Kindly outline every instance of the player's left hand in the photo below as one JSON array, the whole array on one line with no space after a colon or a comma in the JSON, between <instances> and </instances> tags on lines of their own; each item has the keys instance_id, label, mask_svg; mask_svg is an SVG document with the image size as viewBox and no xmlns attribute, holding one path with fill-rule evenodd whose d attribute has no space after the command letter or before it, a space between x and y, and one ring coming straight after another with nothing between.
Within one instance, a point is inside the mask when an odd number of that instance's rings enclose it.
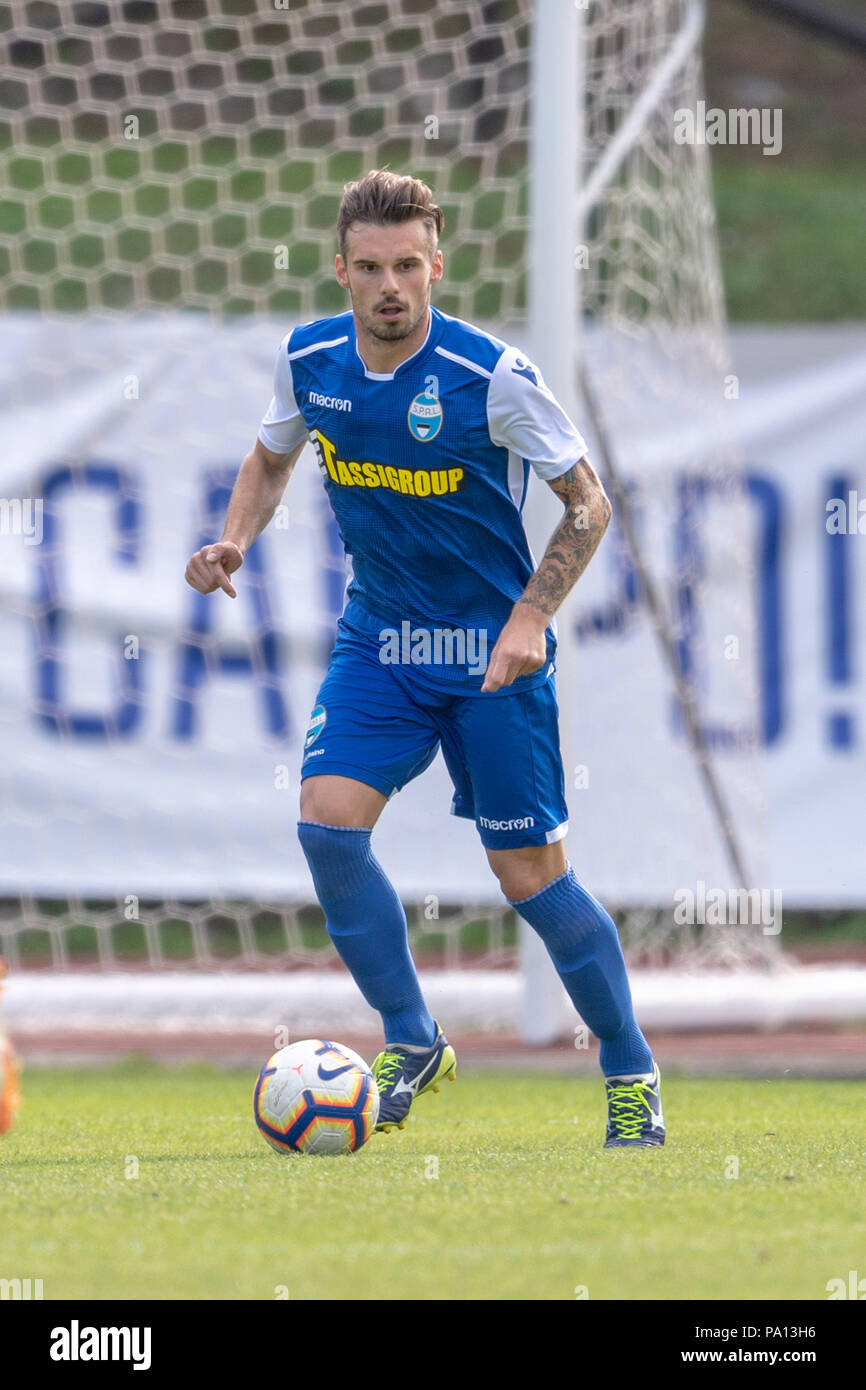
<instances>
[{"instance_id":1,"label":"player's left hand","mask_svg":"<svg viewBox=\"0 0 866 1390\"><path fill-rule=\"evenodd\" d=\"M547 660L546 629L550 621L542 611L528 604L518 603L514 608L492 651L482 687L482 692L494 692L510 684L520 676L537 671Z\"/></svg>"}]
</instances>

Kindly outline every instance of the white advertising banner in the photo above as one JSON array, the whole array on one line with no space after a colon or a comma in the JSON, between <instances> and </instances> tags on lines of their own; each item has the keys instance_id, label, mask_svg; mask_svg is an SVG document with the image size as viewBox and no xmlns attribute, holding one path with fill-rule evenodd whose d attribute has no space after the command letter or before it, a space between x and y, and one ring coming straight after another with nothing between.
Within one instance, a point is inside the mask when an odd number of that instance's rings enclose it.
<instances>
[{"instance_id":1,"label":"white advertising banner","mask_svg":"<svg viewBox=\"0 0 866 1390\"><path fill-rule=\"evenodd\" d=\"M274 353L286 326L259 322L221 326L191 315L110 322L7 317L0 338L0 790L0 894L310 900L313 886L295 835L301 744L331 647L346 584L339 544L314 455L304 451L279 511L237 576L238 599L197 595L183 582L187 557L219 534L232 482L270 398ZM782 890L786 905L866 903L864 703L866 520L866 350L854 334L738 333L733 340L740 386L735 409L748 483L747 545L760 745L747 761L720 736L714 754L759 885ZM677 887L731 879L720 843L695 825L710 825L695 772L647 622L635 620L636 588L615 538L608 537L559 624L561 641L570 641L568 701L562 707L571 823L568 851L585 882L610 903L669 903ZM405 898L501 902L472 824L449 816L451 784L440 756L425 774L391 800L376 832L377 853ZM534 553L557 520L544 484L532 477L527 508ZM626 475L643 465L632 455L619 461Z\"/></svg>"}]
</instances>

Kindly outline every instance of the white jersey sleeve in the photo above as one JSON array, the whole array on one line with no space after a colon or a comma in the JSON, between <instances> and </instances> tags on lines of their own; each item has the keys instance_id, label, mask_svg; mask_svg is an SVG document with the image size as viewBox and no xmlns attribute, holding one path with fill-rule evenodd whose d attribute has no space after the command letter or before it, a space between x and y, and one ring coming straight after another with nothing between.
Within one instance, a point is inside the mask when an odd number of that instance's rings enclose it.
<instances>
[{"instance_id":1,"label":"white jersey sleeve","mask_svg":"<svg viewBox=\"0 0 866 1390\"><path fill-rule=\"evenodd\" d=\"M489 433L492 442L529 461L539 477L547 481L559 477L586 454L588 445L544 382L539 369L519 349L509 346L502 353L493 371L488 388L487 409Z\"/></svg>"},{"instance_id":2,"label":"white jersey sleeve","mask_svg":"<svg viewBox=\"0 0 866 1390\"><path fill-rule=\"evenodd\" d=\"M295 399L291 367L288 354L289 334L281 342L277 356L274 374L274 394L259 429L258 437L266 447L276 453L289 453L307 437L307 430Z\"/></svg>"}]
</instances>

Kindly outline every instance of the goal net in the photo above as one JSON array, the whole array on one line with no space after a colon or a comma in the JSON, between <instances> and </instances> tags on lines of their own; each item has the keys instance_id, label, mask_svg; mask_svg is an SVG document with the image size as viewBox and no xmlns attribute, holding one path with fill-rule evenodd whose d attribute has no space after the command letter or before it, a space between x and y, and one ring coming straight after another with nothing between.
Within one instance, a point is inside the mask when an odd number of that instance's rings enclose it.
<instances>
[{"instance_id":1,"label":"goal net","mask_svg":"<svg viewBox=\"0 0 866 1390\"><path fill-rule=\"evenodd\" d=\"M237 606L191 596L181 581L187 554L218 533L234 474L267 403L275 346L290 326L346 308L333 274L336 214L344 182L382 165L427 180L445 211L446 277L435 293L438 307L527 347L545 371L545 341L528 342L533 31L538 9L528 0L385 0L348 6L335 0L0 3L0 298L5 338L0 715L2 763L0 950L32 991L32 1027L63 1017L86 1029L141 1018L146 1028L248 1028L263 1017L301 1032L370 1022L331 950L294 833L300 742L330 650L344 586L343 563L311 458L303 457L274 523L250 551ZM703 148L676 143L674 111L699 99L701 8L687 0L592 0L578 7L580 167L560 171L574 189L574 265L581 311L573 343L588 399L578 423L622 481L632 538L617 524L559 622L569 702L563 707L575 863L616 914L633 960L742 964L773 959L773 932L677 919L677 892L761 887L760 696L757 691L745 492L731 425L736 383L729 372L709 176ZM515 1031L522 1016L517 921L498 896L470 826L448 822L449 787L441 760L387 808L377 832L379 851L407 906L413 947L438 1007L467 1027ZM730 820L724 829L688 738L645 601L648 580L658 590L667 633L697 709ZM730 858L731 835L743 848L749 882L738 882ZM537 483L526 513L536 533L545 509Z\"/></svg>"}]
</instances>

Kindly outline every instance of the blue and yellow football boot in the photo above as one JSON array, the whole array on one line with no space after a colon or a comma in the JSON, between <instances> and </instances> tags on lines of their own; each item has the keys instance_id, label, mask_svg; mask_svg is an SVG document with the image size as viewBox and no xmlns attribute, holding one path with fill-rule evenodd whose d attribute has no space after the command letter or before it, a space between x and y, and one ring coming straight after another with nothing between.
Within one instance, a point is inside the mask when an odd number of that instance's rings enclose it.
<instances>
[{"instance_id":1,"label":"blue and yellow football boot","mask_svg":"<svg viewBox=\"0 0 866 1390\"><path fill-rule=\"evenodd\" d=\"M608 1113L605 1148L662 1146L665 1141L665 1131L660 1090L660 1073L655 1062L652 1076L638 1075L606 1078Z\"/></svg>"},{"instance_id":2,"label":"blue and yellow football boot","mask_svg":"<svg viewBox=\"0 0 866 1390\"><path fill-rule=\"evenodd\" d=\"M437 1034L433 1045L429 1048L392 1042L374 1061L371 1068L377 1083L380 1099L379 1114L376 1131L387 1132L396 1127L403 1130L413 1099L430 1090L439 1091L442 1079L455 1080L457 1064L454 1051L437 1022Z\"/></svg>"}]
</instances>

